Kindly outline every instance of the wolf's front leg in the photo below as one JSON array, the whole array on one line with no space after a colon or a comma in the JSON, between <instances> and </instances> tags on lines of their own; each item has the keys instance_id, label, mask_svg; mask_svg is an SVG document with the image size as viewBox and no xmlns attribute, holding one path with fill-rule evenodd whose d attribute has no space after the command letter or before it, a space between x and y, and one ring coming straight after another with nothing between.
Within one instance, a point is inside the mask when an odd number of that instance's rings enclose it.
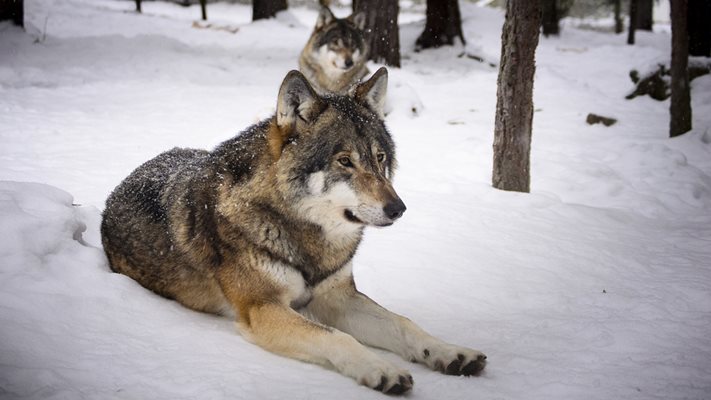
<instances>
[{"instance_id":1,"label":"wolf's front leg","mask_svg":"<svg viewBox=\"0 0 711 400\"><path fill-rule=\"evenodd\" d=\"M354 379L364 385L389 394L401 394L411 390L414 381L408 372L395 366L375 354L356 341L352 336L332 328L321 325L307 319L287 306L275 302L258 305L251 305L244 315L248 317L241 320L238 325L243 334L247 339L272 352L288 357L335 368L339 372Z\"/></svg>"},{"instance_id":2,"label":"wolf's front leg","mask_svg":"<svg viewBox=\"0 0 711 400\"><path fill-rule=\"evenodd\" d=\"M486 357L482 352L446 343L429 334L408 319L385 309L363 294L357 291L351 276L335 276L318 286L314 292L314 297L305 311L321 322L350 334L362 343L391 351L410 361L422 363L435 370L452 375L478 375L486 366Z\"/></svg>"}]
</instances>

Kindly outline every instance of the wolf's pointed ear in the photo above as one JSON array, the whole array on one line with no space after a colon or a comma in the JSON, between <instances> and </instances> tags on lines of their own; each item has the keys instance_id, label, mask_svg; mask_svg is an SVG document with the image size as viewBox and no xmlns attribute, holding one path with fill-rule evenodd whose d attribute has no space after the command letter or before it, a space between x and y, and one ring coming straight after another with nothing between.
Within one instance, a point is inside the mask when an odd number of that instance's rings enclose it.
<instances>
[{"instance_id":1,"label":"wolf's pointed ear","mask_svg":"<svg viewBox=\"0 0 711 400\"><path fill-rule=\"evenodd\" d=\"M361 31L365 29L366 20L366 16L364 12L359 12L349 16L348 19Z\"/></svg>"},{"instance_id":2,"label":"wolf's pointed ear","mask_svg":"<svg viewBox=\"0 0 711 400\"><path fill-rule=\"evenodd\" d=\"M367 105L382 119L384 118L384 107L387 88L388 74L386 67L380 67L373 75L370 79L357 85L354 89L354 98L358 101Z\"/></svg>"},{"instance_id":3,"label":"wolf's pointed ear","mask_svg":"<svg viewBox=\"0 0 711 400\"><path fill-rule=\"evenodd\" d=\"M279 91L276 114L277 125L282 129L290 130L299 119L308 122L314 119L321 111L323 107L321 98L317 94L304 76L299 71L293 70L287 74L282 83Z\"/></svg>"},{"instance_id":4,"label":"wolf's pointed ear","mask_svg":"<svg viewBox=\"0 0 711 400\"><path fill-rule=\"evenodd\" d=\"M335 18L335 17L329 8L325 6L322 6L318 16L316 24L315 29L318 30L327 25L331 23Z\"/></svg>"}]
</instances>

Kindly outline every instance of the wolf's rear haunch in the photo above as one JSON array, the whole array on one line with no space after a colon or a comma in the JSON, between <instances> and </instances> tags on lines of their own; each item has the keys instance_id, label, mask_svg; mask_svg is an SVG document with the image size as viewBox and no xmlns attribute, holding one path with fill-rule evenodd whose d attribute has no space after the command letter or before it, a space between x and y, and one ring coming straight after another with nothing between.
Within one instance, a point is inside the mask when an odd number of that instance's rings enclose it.
<instances>
[{"instance_id":1,"label":"wolf's rear haunch","mask_svg":"<svg viewBox=\"0 0 711 400\"><path fill-rule=\"evenodd\" d=\"M145 287L195 310L236 316L240 332L251 341L274 353L310 362L327 365L369 387L391 394L405 393L413 387L411 374L371 352L363 344L391 350L409 360L452 375L477 375L484 367L487 359L481 352L446 343L428 334L407 319L382 308L355 288L351 262L366 226L389 226L404 214L405 206L390 183L396 166L393 140L384 125L382 109L387 85L387 71L382 67L368 80L355 86L346 96L319 96L300 72L290 71L279 89L276 115L251 127L211 151L174 148L141 165L115 189L108 199L101 227L102 240L112 270L129 276Z\"/></svg>"}]
</instances>

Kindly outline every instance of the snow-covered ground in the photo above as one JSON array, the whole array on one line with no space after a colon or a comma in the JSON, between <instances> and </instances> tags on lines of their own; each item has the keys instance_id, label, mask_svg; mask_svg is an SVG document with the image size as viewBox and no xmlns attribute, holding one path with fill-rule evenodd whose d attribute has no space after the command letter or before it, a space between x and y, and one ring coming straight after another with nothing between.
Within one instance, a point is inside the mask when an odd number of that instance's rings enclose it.
<instances>
[{"instance_id":1,"label":"snow-covered ground","mask_svg":"<svg viewBox=\"0 0 711 400\"><path fill-rule=\"evenodd\" d=\"M531 195L499 191L490 186L497 69L459 55L462 47L413 53L413 45L424 24L421 8L401 11L402 70L391 69L388 124L398 146L400 168L395 187L410 209L391 229L370 230L354 261L358 286L386 307L405 315L444 340L484 350L491 362L479 378L448 377L382 353L414 374L414 399L711 399L711 75L692 82L693 131L676 139L668 139L668 103L645 98L623 99L633 89L627 73L669 58L669 29L637 33L638 45L626 46L624 36L565 27L560 38L542 38L537 54ZM200 10L159 2L144 2L144 15L132 13L133 2L112 0L25 0L27 33L3 22L0 32L0 399L380 399L384 396L324 368L274 356L246 342L227 319L193 312L147 291L125 276L109 272L97 229L106 196L135 166L173 146L210 148L273 112L278 86L288 70L293 69L317 15L314 10L295 7L274 20L251 23L249 5L209 4L208 14L213 25L238 29L236 33L191 27ZM468 52L498 63L503 12L461 1ZM612 128L584 123L589 111L620 119Z\"/></svg>"}]
</instances>

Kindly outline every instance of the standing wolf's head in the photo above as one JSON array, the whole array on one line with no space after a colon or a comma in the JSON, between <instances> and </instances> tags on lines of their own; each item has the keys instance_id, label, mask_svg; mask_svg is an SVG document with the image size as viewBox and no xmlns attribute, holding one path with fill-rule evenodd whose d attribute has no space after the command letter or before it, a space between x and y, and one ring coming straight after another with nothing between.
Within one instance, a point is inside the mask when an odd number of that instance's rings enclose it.
<instances>
[{"instance_id":1,"label":"standing wolf's head","mask_svg":"<svg viewBox=\"0 0 711 400\"><path fill-rule=\"evenodd\" d=\"M291 70L281 85L277 106L276 123L269 133L269 144L275 163L282 198L293 206L299 215L335 234L359 231L364 225L389 226L402 215L406 207L393 188L391 182L396 164L393 141L383 122L383 106L387 83L387 69L381 68L370 79L355 86L344 96L331 95L321 96L317 94L302 74Z\"/></svg>"},{"instance_id":2,"label":"standing wolf's head","mask_svg":"<svg viewBox=\"0 0 711 400\"><path fill-rule=\"evenodd\" d=\"M313 34L309 43L313 58L317 60L327 74L342 71L346 71L365 62L368 56L368 46L363 34L366 21L363 13L353 14L346 18L339 19L334 16L330 9L324 6L319 13Z\"/></svg>"}]
</instances>

